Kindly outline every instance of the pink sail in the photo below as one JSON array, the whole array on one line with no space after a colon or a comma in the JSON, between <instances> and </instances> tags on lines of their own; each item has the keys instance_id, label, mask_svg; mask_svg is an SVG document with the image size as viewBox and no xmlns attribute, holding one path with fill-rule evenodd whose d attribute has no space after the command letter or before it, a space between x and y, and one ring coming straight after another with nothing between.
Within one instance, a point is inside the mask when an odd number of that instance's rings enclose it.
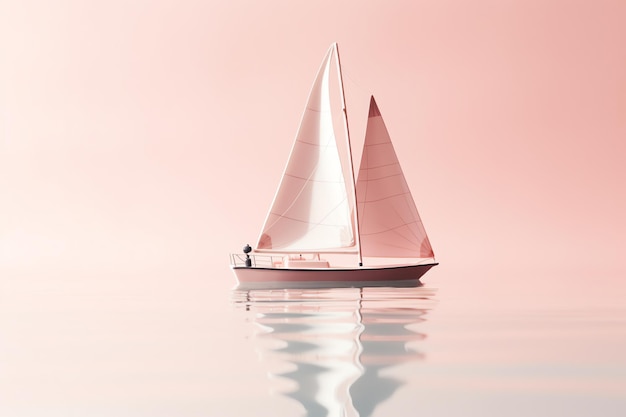
<instances>
[{"instance_id":1,"label":"pink sail","mask_svg":"<svg viewBox=\"0 0 626 417\"><path fill-rule=\"evenodd\" d=\"M346 182L335 132L331 109L330 86L331 61L337 53L334 44L328 51L316 76L286 168L257 245L255 251L298 252L307 252L356 251L354 227L353 229L354 192L350 192L353 181Z\"/></svg>"},{"instance_id":2,"label":"pink sail","mask_svg":"<svg viewBox=\"0 0 626 417\"><path fill-rule=\"evenodd\" d=\"M419 258L433 258L434 254L398 160L377 104L372 95L371 100L365 140L361 163L356 188L357 192L358 214L361 252L364 257Z\"/></svg>"}]
</instances>

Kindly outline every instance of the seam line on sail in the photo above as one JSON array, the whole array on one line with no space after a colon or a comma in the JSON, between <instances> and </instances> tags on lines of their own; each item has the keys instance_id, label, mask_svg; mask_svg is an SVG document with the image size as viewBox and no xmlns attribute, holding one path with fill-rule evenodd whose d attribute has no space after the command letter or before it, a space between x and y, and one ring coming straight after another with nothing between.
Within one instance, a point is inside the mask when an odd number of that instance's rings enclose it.
<instances>
[{"instance_id":1,"label":"seam line on sail","mask_svg":"<svg viewBox=\"0 0 626 417\"><path fill-rule=\"evenodd\" d=\"M399 163L395 162L393 163L380 165L369 167L365 167L360 169L360 171L362 170L364 171L371 170L383 167L393 166L395 165L399 165Z\"/></svg>"},{"instance_id":2,"label":"seam line on sail","mask_svg":"<svg viewBox=\"0 0 626 417\"><path fill-rule=\"evenodd\" d=\"M345 226L342 224L325 224L320 222L314 223L307 221L294 218L287 216L281 215L274 212L269 212L272 214L284 219L286 219L305 224L307 224L311 225L315 227L320 226L334 227L338 227Z\"/></svg>"},{"instance_id":3,"label":"seam line on sail","mask_svg":"<svg viewBox=\"0 0 626 417\"><path fill-rule=\"evenodd\" d=\"M369 235L367 236L381 234L383 233L390 232L408 225L422 223L414 219L414 221L406 223L404 223L398 226L391 228L378 232L363 233L365 234L363 235Z\"/></svg>"},{"instance_id":4,"label":"seam line on sail","mask_svg":"<svg viewBox=\"0 0 626 417\"><path fill-rule=\"evenodd\" d=\"M404 192L402 193L396 194L384 197L379 199L372 200L368 200L361 202L364 203L370 203L383 201L394 197L403 196L408 194L410 193Z\"/></svg>"},{"instance_id":5,"label":"seam line on sail","mask_svg":"<svg viewBox=\"0 0 626 417\"><path fill-rule=\"evenodd\" d=\"M367 181L369 184L369 182L381 180L393 177L401 176L403 174L401 173L395 173L397 174L392 174L384 176L377 178L373 178L369 179L368 177Z\"/></svg>"},{"instance_id":6,"label":"seam line on sail","mask_svg":"<svg viewBox=\"0 0 626 417\"><path fill-rule=\"evenodd\" d=\"M344 184L344 181L340 180L313 180L308 177L304 177L291 174L287 173L284 174L289 177L303 180L307 182L316 183L329 183L340 184Z\"/></svg>"},{"instance_id":7,"label":"seam line on sail","mask_svg":"<svg viewBox=\"0 0 626 417\"><path fill-rule=\"evenodd\" d=\"M387 145L392 145L391 142L386 141L388 142L375 143L365 144L364 147L371 147Z\"/></svg>"}]
</instances>

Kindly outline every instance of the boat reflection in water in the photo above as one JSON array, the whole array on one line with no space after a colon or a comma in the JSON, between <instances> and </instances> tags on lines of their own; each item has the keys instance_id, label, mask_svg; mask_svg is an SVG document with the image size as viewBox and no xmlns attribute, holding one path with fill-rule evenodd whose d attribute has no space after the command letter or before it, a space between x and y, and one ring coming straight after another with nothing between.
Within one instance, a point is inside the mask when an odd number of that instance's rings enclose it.
<instances>
[{"instance_id":1,"label":"boat reflection in water","mask_svg":"<svg viewBox=\"0 0 626 417\"><path fill-rule=\"evenodd\" d=\"M358 416L363 417L371 416L377 406L391 397L405 381L380 374L383 369L422 359L423 355L415 348L426 335L419 332L419 323L424 321L426 312L434 306L434 290L422 287L406 288L337 288L333 289L235 290L233 296L236 305L246 310L255 327L254 338L261 357L267 366L278 391L302 404L310 417Z\"/></svg>"}]
</instances>

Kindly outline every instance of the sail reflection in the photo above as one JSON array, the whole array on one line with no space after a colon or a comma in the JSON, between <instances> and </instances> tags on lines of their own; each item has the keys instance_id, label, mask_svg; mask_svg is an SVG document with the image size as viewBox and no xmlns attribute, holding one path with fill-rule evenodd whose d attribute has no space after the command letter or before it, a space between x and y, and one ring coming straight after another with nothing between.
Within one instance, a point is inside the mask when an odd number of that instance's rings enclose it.
<instances>
[{"instance_id":1,"label":"sail reflection","mask_svg":"<svg viewBox=\"0 0 626 417\"><path fill-rule=\"evenodd\" d=\"M422 287L407 288L358 288L266 290L234 290L233 295L235 304L247 311L255 327L254 339L261 357L268 367L271 377L281 394L297 401L305 408L307 417L359 416L370 417L377 406L391 397L405 381L380 374L385 368L422 359L423 355L414 346L426 336L416 329L424 319L426 312L434 306L434 290Z\"/></svg>"}]
</instances>

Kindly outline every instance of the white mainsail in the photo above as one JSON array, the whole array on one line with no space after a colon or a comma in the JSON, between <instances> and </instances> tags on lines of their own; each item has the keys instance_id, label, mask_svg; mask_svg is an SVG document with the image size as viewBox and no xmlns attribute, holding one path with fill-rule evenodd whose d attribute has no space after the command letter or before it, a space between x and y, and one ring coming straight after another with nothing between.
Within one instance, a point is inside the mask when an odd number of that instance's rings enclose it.
<instances>
[{"instance_id":1,"label":"white mainsail","mask_svg":"<svg viewBox=\"0 0 626 417\"><path fill-rule=\"evenodd\" d=\"M333 45L326 54L312 87L296 138L283 176L257 245L255 251L290 252L355 252L356 248L353 215L356 205L354 201L353 179L344 177L345 167L349 161L342 164L331 112L330 82L331 64L332 58L338 59L337 46Z\"/></svg>"},{"instance_id":2,"label":"white mainsail","mask_svg":"<svg viewBox=\"0 0 626 417\"><path fill-rule=\"evenodd\" d=\"M372 95L371 99L364 146L356 188L357 192L358 214L361 254L366 257L415 258L433 258L434 254L398 160L377 104Z\"/></svg>"}]
</instances>

